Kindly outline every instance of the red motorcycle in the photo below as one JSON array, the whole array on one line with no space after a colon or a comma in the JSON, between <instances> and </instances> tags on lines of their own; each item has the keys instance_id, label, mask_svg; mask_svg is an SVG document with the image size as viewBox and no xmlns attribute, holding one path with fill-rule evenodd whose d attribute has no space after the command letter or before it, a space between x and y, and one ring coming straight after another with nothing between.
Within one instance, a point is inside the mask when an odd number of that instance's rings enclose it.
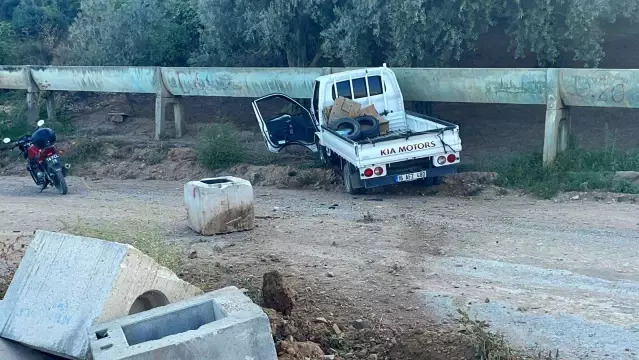
<instances>
[{"instance_id":1,"label":"red motorcycle","mask_svg":"<svg viewBox=\"0 0 639 360\"><path fill-rule=\"evenodd\" d=\"M41 192L49 186L47 185L53 185L62 195L66 195L68 191L67 183L65 178L67 169L71 167L68 163L64 165L59 155L63 155L63 151L57 150L55 146L56 138L55 132L49 128L41 128L44 123L44 119L37 122L38 129L32 134L23 136L16 141L15 145L8 149L18 148L23 155L24 159L28 160L27 169L36 185L41 187ZM5 137L2 141L6 144L11 143L11 139Z\"/></svg>"}]
</instances>

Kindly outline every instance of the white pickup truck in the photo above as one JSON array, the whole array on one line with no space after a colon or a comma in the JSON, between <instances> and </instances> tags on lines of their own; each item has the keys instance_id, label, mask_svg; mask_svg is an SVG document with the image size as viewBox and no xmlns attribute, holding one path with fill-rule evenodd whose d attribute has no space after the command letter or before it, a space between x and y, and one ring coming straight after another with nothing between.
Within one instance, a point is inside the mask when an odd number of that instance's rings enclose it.
<instances>
[{"instance_id":1,"label":"white pickup truck","mask_svg":"<svg viewBox=\"0 0 639 360\"><path fill-rule=\"evenodd\" d=\"M283 94L271 94L253 101L253 108L268 149L272 152L278 152L288 145L301 145L319 154L320 160L326 165L339 165L342 170L345 191L351 194L363 193L365 189L422 179L438 185L443 175L454 173L456 164L460 163L461 141L457 125L431 117L406 111L401 90L393 71L384 65L383 67L351 70L318 77L314 83L311 110L307 109L293 99ZM377 137L353 140L328 125L327 113L323 110L334 105L336 98L341 96L350 99L364 106L374 105L375 109L388 121L388 132ZM288 107L289 111L282 113L282 107Z\"/></svg>"}]
</instances>

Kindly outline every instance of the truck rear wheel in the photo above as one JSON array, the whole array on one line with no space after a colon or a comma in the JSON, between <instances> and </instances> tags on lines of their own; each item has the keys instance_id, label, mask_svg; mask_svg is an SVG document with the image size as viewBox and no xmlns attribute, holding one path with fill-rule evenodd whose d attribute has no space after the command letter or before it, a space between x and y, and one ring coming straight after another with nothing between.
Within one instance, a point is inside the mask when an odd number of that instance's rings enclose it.
<instances>
[{"instance_id":1,"label":"truck rear wheel","mask_svg":"<svg viewBox=\"0 0 639 360\"><path fill-rule=\"evenodd\" d=\"M366 189L361 187L356 187L352 182L352 176L356 170L350 163L344 161L343 172L343 178L344 188L345 192L352 195L356 195L365 193Z\"/></svg>"}]
</instances>

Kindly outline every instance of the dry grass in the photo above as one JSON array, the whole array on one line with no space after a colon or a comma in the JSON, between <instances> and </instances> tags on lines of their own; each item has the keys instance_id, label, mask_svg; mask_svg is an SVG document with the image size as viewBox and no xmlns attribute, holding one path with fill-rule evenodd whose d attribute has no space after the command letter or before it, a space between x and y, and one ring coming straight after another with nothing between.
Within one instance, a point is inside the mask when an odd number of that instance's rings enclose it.
<instances>
[{"instance_id":1,"label":"dry grass","mask_svg":"<svg viewBox=\"0 0 639 360\"><path fill-rule=\"evenodd\" d=\"M163 231L160 227L141 222L130 222L111 227L104 226L98 227L87 224L78 219L76 223L72 225L64 223L64 232L74 235L89 237L120 243L129 244L155 260L160 265L168 268L177 274L181 271L183 264L183 255L181 250L176 246L167 244L164 239Z\"/></svg>"},{"instance_id":2,"label":"dry grass","mask_svg":"<svg viewBox=\"0 0 639 360\"><path fill-rule=\"evenodd\" d=\"M237 281L236 285L240 288L246 289L245 295L246 295L256 304L261 305L263 301L262 296L262 290L259 286L255 285L258 279L251 277L244 277Z\"/></svg>"},{"instance_id":3,"label":"dry grass","mask_svg":"<svg viewBox=\"0 0 639 360\"><path fill-rule=\"evenodd\" d=\"M510 346L502 334L496 334L487 330L488 325L485 322L477 320L472 320L468 314L461 310L457 310L461 316L460 321L467 335L471 340L475 350L475 358L479 360L550 360L559 359L559 354L558 349L555 353L542 351L538 352L537 356L532 356L524 354L520 351Z\"/></svg>"}]
</instances>

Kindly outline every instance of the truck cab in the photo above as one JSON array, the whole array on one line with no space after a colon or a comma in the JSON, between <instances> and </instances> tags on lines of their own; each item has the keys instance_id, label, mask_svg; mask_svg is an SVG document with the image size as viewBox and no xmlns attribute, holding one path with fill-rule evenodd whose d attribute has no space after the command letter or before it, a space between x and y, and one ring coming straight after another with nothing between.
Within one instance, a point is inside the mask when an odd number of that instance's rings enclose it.
<instances>
[{"instance_id":1,"label":"truck cab","mask_svg":"<svg viewBox=\"0 0 639 360\"><path fill-rule=\"evenodd\" d=\"M350 193L360 193L369 188L416 180L429 179L438 184L441 176L455 172L455 166L460 162L461 142L458 125L431 117L406 111L401 90L394 73L385 66L352 70L321 76L314 81L310 109L305 108L295 100L283 94L271 94L253 101L253 108L268 150L276 153L291 145L301 145L318 154L320 159L325 165L339 165L343 172L345 190ZM365 132L363 119L368 126L372 123L374 132ZM354 127L350 133L338 127L344 124Z\"/></svg>"}]
</instances>

